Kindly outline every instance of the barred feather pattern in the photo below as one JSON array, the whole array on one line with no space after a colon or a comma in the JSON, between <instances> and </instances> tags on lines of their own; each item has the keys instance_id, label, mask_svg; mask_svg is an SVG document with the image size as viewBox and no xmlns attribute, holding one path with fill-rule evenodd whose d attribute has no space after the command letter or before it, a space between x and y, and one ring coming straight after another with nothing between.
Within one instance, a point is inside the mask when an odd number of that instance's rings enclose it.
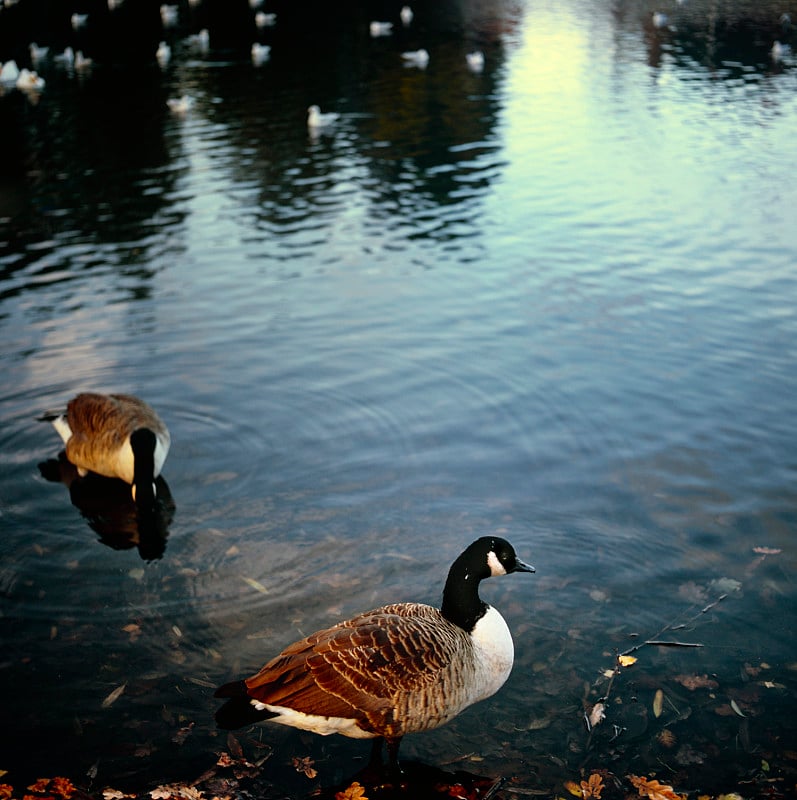
<instances>
[{"instance_id":1,"label":"barred feather pattern","mask_svg":"<svg viewBox=\"0 0 797 800\"><path fill-rule=\"evenodd\" d=\"M351 719L362 733L348 734L394 738L413 732L430 729L446 723L470 705L494 693L504 683L512 665L512 639L501 616L491 608L505 630L507 641L502 642L496 672L496 657L480 654L478 640L445 618L438 609L419 603L398 603L369 611L290 645L245 682L249 697L279 714L280 707L311 716Z\"/></svg>"}]
</instances>

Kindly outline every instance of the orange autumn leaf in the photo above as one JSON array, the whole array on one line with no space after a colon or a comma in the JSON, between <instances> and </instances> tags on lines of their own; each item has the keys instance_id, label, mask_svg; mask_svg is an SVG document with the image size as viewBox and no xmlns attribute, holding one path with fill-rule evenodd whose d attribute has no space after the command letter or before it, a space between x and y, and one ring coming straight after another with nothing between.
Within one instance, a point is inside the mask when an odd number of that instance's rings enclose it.
<instances>
[{"instance_id":1,"label":"orange autumn leaf","mask_svg":"<svg viewBox=\"0 0 797 800\"><path fill-rule=\"evenodd\" d=\"M13 787L8 784L0 784L0 800L8 800L12 797L13 793Z\"/></svg>"},{"instance_id":2,"label":"orange autumn leaf","mask_svg":"<svg viewBox=\"0 0 797 800\"><path fill-rule=\"evenodd\" d=\"M27 787L29 791L42 793L46 791L50 783L50 778L40 778L31 785Z\"/></svg>"},{"instance_id":3,"label":"orange autumn leaf","mask_svg":"<svg viewBox=\"0 0 797 800\"><path fill-rule=\"evenodd\" d=\"M651 800L684 800L684 795L676 793L672 786L662 784L657 780L648 779L632 775L627 776L630 781L637 789L640 796L648 798Z\"/></svg>"},{"instance_id":4,"label":"orange autumn leaf","mask_svg":"<svg viewBox=\"0 0 797 800\"><path fill-rule=\"evenodd\" d=\"M53 778L51 790L65 800L69 800L75 792L76 788L68 778L56 776L58 777Z\"/></svg>"},{"instance_id":5,"label":"orange autumn leaf","mask_svg":"<svg viewBox=\"0 0 797 800\"><path fill-rule=\"evenodd\" d=\"M364 787L355 780L351 785L344 790L336 793L335 800L369 800L366 796Z\"/></svg>"},{"instance_id":6,"label":"orange autumn leaf","mask_svg":"<svg viewBox=\"0 0 797 800\"><path fill-rule=\"evenodd\" d=\"M638 659L636 657L628 655L619 655L618 658L618 663L623 667L628 667L636 663Z\"/></svg>"},{"instance_id":7,"label":"orange autumn leaf","mask_svg":"<svg viewBox=\"0 0 797 800\"><path fill-rule=\"evenodd\" d=\"M600 800L601 794L604 788L602 777L598 773L593 773L586 782L582 780L580 786L584 800L588 800L590 798L595 798L596 800Z\"/></svg>"},{"instance_id":8,"label":"orange autumn leaf","mask_svg":"<svg viewBox=\"0 0 797 800\"><path fill-rule=\"evenodd\" d=\"M565 781L564 785L568 792L574 796L582 799L582 791L580 785L574 781Z\"/></svg>"}]
</instances>

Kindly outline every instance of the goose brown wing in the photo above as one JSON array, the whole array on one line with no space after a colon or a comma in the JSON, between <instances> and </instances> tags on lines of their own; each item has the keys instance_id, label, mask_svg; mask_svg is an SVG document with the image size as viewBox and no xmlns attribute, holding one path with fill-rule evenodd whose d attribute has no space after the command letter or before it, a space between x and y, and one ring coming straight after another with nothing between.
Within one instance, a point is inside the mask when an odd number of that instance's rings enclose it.
<instances>
[{"instance_id":1,"label":"goose brown wing","mask_svg":"<svg viewBox=\"0 0 797 800\"><path fill-rule=\"evenodd\" d=\"M422 604L396 604L365 613L333 627L316 633L288 647L254 676L246 680L249 696L266 704L287 706L302 713L369 720L368 728L376 730L389 720L399 695L420 691L439 680L450 663L455 649L462 646L459 637L468 638L458 628L444 619L436 609Z\"/></svg>"}]
</instances>

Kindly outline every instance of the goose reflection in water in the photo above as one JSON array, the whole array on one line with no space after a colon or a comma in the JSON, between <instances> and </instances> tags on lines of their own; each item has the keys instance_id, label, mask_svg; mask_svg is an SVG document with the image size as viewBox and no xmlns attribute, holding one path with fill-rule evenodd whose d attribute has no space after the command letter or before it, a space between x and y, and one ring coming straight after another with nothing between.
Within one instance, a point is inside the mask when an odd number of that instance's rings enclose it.
<instances>
[{"instance_id":1,"label":"goose reflection in water","mask_svg":"<svg viewBox=\"0 0 797 800\"><path fill-rule=\"evenodd\" d=\"M52 458L38 464L41 475L50 482L62 483L68 488L72 504L79 510L90 526L99 535L99 541L115 550L138 549L141 560L150 561L159 559L164 555L170 525L173 519L176 507L167 483L161 475L156 478L156 498L154 506L150 509L137 508L131 496L129 485L118 479L108 478L91 473L81 477L76 468L61 451L58 458Z\"/></svg>"}]
</instances>

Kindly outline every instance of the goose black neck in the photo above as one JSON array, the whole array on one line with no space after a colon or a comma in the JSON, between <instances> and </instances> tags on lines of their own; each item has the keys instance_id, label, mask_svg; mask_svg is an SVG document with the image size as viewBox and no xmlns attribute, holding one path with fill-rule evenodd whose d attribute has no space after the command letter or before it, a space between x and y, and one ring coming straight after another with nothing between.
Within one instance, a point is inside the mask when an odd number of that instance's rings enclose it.
<instances>
[{"instance_id":1,"label":"goose black neck","mask_svg":"<svg viewBox=\"0 0 797 800\"><path fill-rule=\"evenodd\" d=\"M156 443L156 436L149 428L141 428L136 430L131 434L130 441L134 456L134 484L136 488L136 501L139 506L151 506L154 502L153 484L154 480L154 458Z\"/></svg>"},{"instance_id":2,"label":"goose black neck","mask_svg":"<svg viewBox=\"0 0 797 800\"><path fill-rule=\"evenodd\" d=\"M453 564L450 569L443 593L441 612L446 619L462 628L468 633L472 631L478 621L486 612L488 607L479 596L478 590L480 581L488 575L484 565L474 569L473 560L466 552L461 555Z\"/></svg>"}]
</instances>

